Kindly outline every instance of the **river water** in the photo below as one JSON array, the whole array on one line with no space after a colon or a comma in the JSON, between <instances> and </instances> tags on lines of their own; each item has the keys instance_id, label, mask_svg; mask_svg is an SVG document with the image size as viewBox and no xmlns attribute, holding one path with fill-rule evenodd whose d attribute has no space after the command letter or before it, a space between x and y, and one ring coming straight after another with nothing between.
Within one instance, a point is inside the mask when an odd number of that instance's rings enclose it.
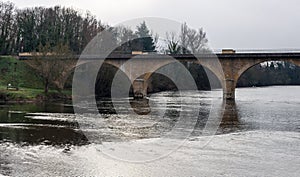
<instances>
[{"instance_id":1,"label":"river water","mask_svg":"<svg viewBox=\"0 0 300 177\"><path fill-rule=\"evenodd\" d=\"M236 90L236 102L222 102L222 90L205 91L165 92L152 94L147 101L139 102L132 101L128 98L117 99L115 105L108 99L97 100L100 115L93 115L88 112L89 105L85 103L83 112L75 115L71 103L23 104L0 105L0 175L7 176L300 176L300 86L272 86L274 87L250 88L240 88ZM124 106L129 100L132 108Z\"/></svg>"}]
</instances>

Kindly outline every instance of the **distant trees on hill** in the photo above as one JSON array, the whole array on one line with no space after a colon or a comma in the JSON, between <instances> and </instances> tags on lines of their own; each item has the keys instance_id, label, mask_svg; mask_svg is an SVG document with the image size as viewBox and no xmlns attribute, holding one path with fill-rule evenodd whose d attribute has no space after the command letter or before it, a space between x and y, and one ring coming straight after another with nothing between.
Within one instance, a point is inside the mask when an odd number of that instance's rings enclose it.
<instances>
[{"instance_id":1,"label":"distant trees on hill","mask_svg":"<svg viewBox=\"0 0 300 177\"><path fill-rule=\"evenodd\" d=\"M100 32L105 29L112 32L114 39L111 41L117 46L121 46L115 51L130 52L135 50L144 51L155 51L155 39L152 35L145 22L136 27L136 31L123 27L110 27L101 23L96 17L87 12L83 15L79 12L71 8L57 6L48 8L42 7L37 7L21 9L16 8L13 3L7 2L0 2L0 55L8 55L17 54L21 52L31 52L38 51L40 45L44 46L49 43L51 48L61 44L68 45L71 51L76 54L80 54L88 43ZM123 44L128 38L133 40Z\"/></svg>"},{"instance_id":2,"label":"distant trees on hill","mask_svg":"<svg viewBox=\"0 0 300 177\"><path fill-rule=\"evenodd\" d=\"M67 8L58 6L48 8L38 7L22 9L17 9L11 2L0 2L0 55L15 54L22 52L30 52L38 50L39 45L45 45L49 43L51 47L57 46L58 44L62 43L69 46L74 53L80 53L91 39L99 32L106 27L92 15L88 11L84 16L77 11L71 8Z\"/></svg>"},{"instance_id":3,"label":"distant trees on hill","mask_svg":"<svg viewBox=\"0 0 300 177\"><path fill-rule=\"evenodd\" d=\"M88 43L100 32L105 29L112 32L114 38L111 42L119 46L114 52L130 53L133 51L143 51L152 52L156 51L156 44L158 39L158 35L153 35L151 31L144 21L136 27L135 31L126 27L111 27L104 24L89 12L83 14L71 8L57 6L48 8L44 7L35 7L22 9L16 8L14 4L10 2L4 2L0 1L0 55L10 55L17 54L21 52L31 52L38 51L38 46L43 45L50 44L50 47L54 47L60 44L68 45L72 52L76 54L80 54ZM186 54L190 53L194 54L203 52L208 50L206 34L201 27L197 30L188 27L186 23L182 23L179 36L173 36L165 41L168 46L162 52L171 54L178 53Z\"/></svg>"},{"instance_id":4,"label":"distant trees on hill","mask_svg":"<svg viewBox=\"0 0 300 177\"><path fill-rule=\"evenodd\" d=\"M251 68L244 73L240 78L237 83L237 87L245 87L260 86L281 85L300 85L300 67L288 62L278 62L275 61L271 62L267 62L262 65L256 65Z\"/></svg>"}]
</instances>

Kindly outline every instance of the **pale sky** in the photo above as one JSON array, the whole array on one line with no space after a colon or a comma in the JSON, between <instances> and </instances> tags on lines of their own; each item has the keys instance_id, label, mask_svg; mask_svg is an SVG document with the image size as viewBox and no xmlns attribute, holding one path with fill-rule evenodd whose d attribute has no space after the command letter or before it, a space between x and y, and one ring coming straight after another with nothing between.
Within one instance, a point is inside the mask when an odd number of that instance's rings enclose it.
<instances>
[{"instance_id":1,"label":"pale sky","mask_svg":"<svg viewBox=\"0 0 300 177\"><path fill-rule=\"evenodd\" d=\"M188 25L195 28L203 27L208 35L210 46L215 49L227 48L242 49L256 49L260 48L267 49L274 49L295 48L300 49L300 0L80 0L9 0L17 5L17 7L48 6L58 5L70 7L84 11L88 10L100 20L110 25L114 25L127 20L144 17L157 17L168 18L180 22L187 22Z\"/></svg>"}]
</instances>

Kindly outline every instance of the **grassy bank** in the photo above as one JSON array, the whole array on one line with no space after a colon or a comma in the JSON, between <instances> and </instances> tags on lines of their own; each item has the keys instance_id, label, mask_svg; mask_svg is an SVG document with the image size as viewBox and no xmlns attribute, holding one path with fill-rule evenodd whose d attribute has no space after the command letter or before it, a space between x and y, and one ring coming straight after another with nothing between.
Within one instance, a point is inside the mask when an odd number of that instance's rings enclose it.
<instances>
[{"instance_id":1,"label":"grassy bank","mask_svg":"<svg viewBox=\"0 0 300 177\"><path fill-rule=\"evenodd\" d=\"M47 94L44 93L42 80L24 61L20 61L13 57L7 56L9 57L0 57L0 102L7 101L11 102L28 101L37 101L61 99L71 99L71 90L65 90L61 92L56 91L55 89L51 88ZM14 87L18 88L18 90L14 89L7 89L8 83Z\"/></svg>"},{"instance_id":2,"label":"grassy bank","mask_svg":"<svg viewBox=\"0 0 300 177\"><path fill-rule=\"evenodd\" d=\"M71 90L65 90L61 92L59 92L55 90L51 90L46 94L45 94L43 89L23 88L19 88L19 90L7 90L7 88L3 86L0 86L0 102L35 102L44 101L49 100L47 101L56 100L67 100L71 99Z\"/></svg>"}]
</instances>

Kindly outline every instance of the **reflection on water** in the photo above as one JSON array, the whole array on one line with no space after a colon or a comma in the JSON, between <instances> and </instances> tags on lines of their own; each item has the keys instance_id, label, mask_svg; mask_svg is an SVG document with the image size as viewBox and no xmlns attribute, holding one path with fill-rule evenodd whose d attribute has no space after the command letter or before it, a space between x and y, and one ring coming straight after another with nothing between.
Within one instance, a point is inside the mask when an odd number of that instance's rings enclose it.
<instances>
[{"instance_id":1,"label":"reflection on water","mask_svg":"<svg viewBox=\"0 0 300 177\"><path fill-rule=\"evenodd\" d=\"M186 120L180 123L182 132L187 132L190 128L190 118L195 108L199 109L199 115L191 135L194 136L201 136L205 127L208 122L209 116L213 114L212 107L217 107L212 101L212 99L222 101L220 89L212 92L186 91L182 96L177 92L163 92L151 95L148 99L140 100L129 100L129 107L124 103L128 102L128 98L124 99L116 99L114 105L110 99L102 99L97 102L98 110L101 116L93 115L88 113L80 115L79 120L73 113L73 109L71 104L54 103L42 104L24 104L0 105L0 141L5 142L12 142L24 144L50 144L57 145L66 144L83 145L93 142L100 143L104 141L128 141L134 139L155 138L160 137L171 131L178 123L183 110L187 111L184 116ZM297 94L296 90L300 87L269 87L257 89L253 88L237 90L237 101L229 101L223 102L220 106L222 114L218 114L219 127L216 133L219 134L260 129L264 130L291 131L300 132L300 125L298 116L300 113L298 107L300 103L297 98ZM171 136L177 139L181 137L180 132ZM90 136L99 141L89 141ZM193 104L195 100L200 100L200 104ZM181 100L189 100L185 103ZM292 91L294 95L289 95ZM268 96L268 92L273 94ZM85 107L87 111L89 106ZM286 92L283 90L291 90ZM279 91L283 93L278 94Z\"/></svg>"},{"instance_id":2,"label":"reflection on water","mask_svg":"<svg viewBox=\"0 0 300 177\"><path fill-rule=\"evenodd\" d=\"M146 115L150 113L151 111L151 109L149 103L149 99L130 99L130 104L133 109L133 111L139 115Z\"/></svg>"},{"instance_id":3,"label":"reflection on water","mask_svg":"<svg viewBox=\"0 0 300 177\"><path fill-rule=\"evenodd\" d=\"M73 111L71 105L63 104L51 104L45 103L43 104L22 104L0 105L0 141L5 142L10 142L21 143L22 145L31 144L50 144L54 145L69 144L86 144L87 140L78 128L78 123L74 120Z\"/></svg>"},{"instance_id":4,"label":"reflection on water","mask_svg":"<svg viewBox=\"0 0 300 177\"><path fill-rule=\"evenodd\" d=\"M236 106L236 102L233 100L228 100L223 102L224 106L223 104L224 109L221 123L220 124L220 131L222 131L224 133L235 132L233 131L241 130L244 128L245 128L242 124L238 114L238 111Z\"/></svg>"}]
</instances>

